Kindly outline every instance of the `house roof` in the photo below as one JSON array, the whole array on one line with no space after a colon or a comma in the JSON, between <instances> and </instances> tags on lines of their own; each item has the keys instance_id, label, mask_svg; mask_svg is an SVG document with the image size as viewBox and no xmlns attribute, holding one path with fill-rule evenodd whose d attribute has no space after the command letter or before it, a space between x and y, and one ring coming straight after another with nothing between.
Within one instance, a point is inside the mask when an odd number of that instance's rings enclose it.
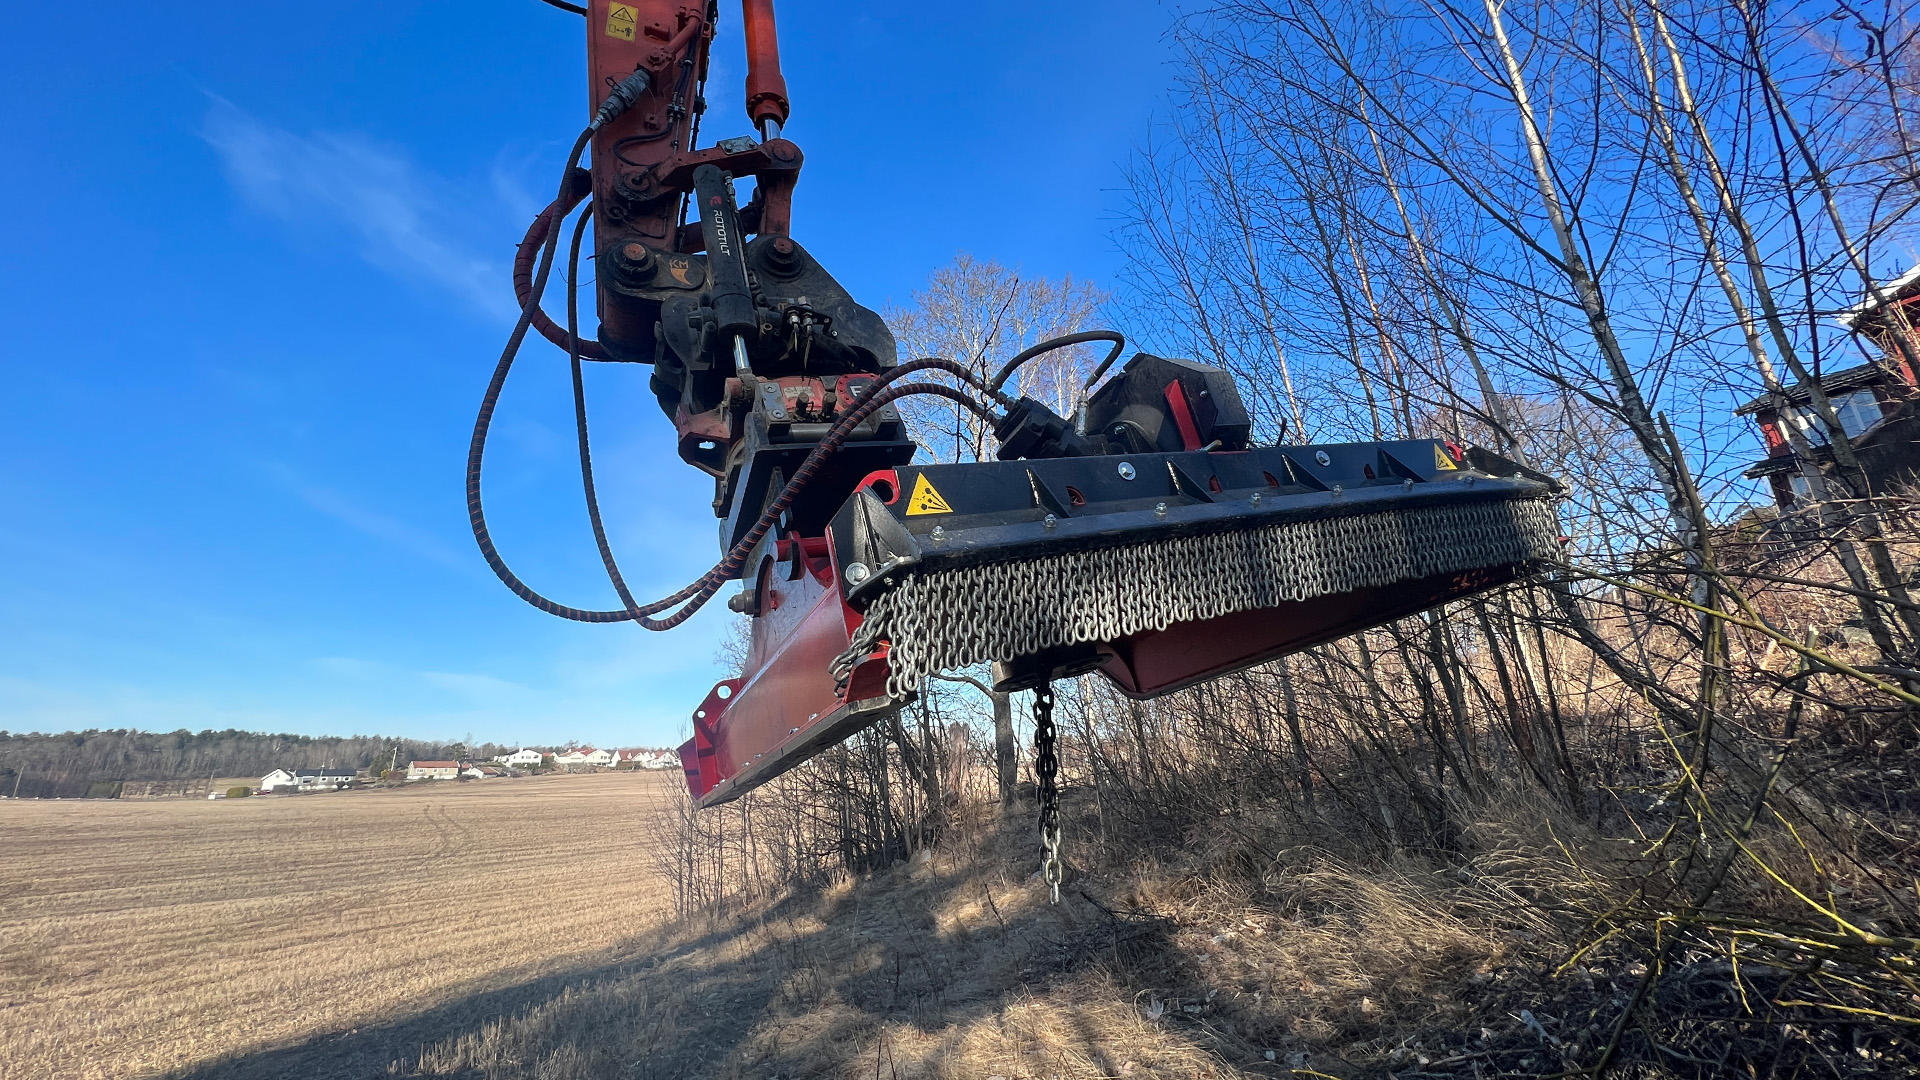
<instances>
[{"instance_id":1,"label":"house roof","mask_svg":"<svg viewBox=\"0 0 1920 1080\"><path fill-rule=\"evenodd\" d=\"M461 767L456 761L414 761L410 763L410 768L425 769L457 769Z\"/></svg>"},{"instance_id":2,"label":"house roof","mask_svg":"<svg viewBox=\"0 0 1920 1080\"><path fill-rule=\"evenodd\" d=\"M310 769L294 770L293 774L296 778L301 777L330 777L341 776L352 777L356 775L355 769L323 768L321 769Z\"/></svg>"},{"instance_id":3,"label":"house roof","mask_svg":"<svg viewBox=\"0 0 1920 1080\"><path fill-rule=\"evenodd\" d=\"M1920 292L1920 265L1917 265L1895 279L1879 284L1878 291L1889 300L1899 300ZM1884 306L1879 298L1869 295L1860 302L1838 314L1837 320L1850 328L1861 318Z\"/></svg>"},{"instance_id":4,"label":"house roof","mask_svg":"<svg viewBox=\"0 0 1920 1080\"><path fill-rule=\"evenodd\" d=\"M1823 374L1819 381L1823 389L1830 394L1872 385L1886 380L1888 376L1884 370L1871 362ZM1786 388L1780 393L1766 393L1735 408L1735 415L1747 415L1766 409L1777 409L1786 404L1807 404L1811 399L1811 392L1805 383Z\"/></svg>"}]
</instances>

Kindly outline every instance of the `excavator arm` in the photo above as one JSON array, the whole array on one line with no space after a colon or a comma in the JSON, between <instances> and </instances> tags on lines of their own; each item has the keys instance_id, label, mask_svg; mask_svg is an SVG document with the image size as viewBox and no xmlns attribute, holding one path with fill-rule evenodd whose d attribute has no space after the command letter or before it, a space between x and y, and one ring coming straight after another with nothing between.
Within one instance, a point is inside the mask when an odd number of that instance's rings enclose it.
<instances>
[{"instance_id":1,"label":"excavator arm","mask_svg":"<svg viewBox=\"0 0 1920 1080\"><path fill-rule=\"evenodd\" d=\"M469 501L483 554L515 593L556 615L669 629L734 580L729 608L752 619L744 671L717 684L692 714L693 736L680 750L690 792L702 807L732 799L898 709L936 672L990 661L998 689L1042 688L1055 679L1097 671L1130 697L1151 697L1515 580L1557 558L1556 482L1483 450L1438 440L1258 447L1233 377L1216 366L1138 353L1103 383L1125 344L1112 330L1070 334L1019 353L992 380L971 365L931 358L899 363L892 333L794 237L792 203L803 155L782 133L789 116L771 0L743 0L747 118L755 131L700 145L706 77L719 6L678 0L588 0L588 72L590 168L572 168L522 243L514 273L524 315L484 401L469 462ZM579 611L540 597L511 574L486 535L478 480L487 422L519 341L529 326L572 355L589 514L623 610ZM676 429L679 457L714 478L721 561L674 597L642 606L629 597L601 528L590 467L578 360L652 365L651 388ZM590 201L597 274L598 338L584 340L539 307L562 221ZM913 393L938 395L982 417L1000 442L997 462L914 464L918 448L894 403ZM1095 340L1113 342L1071 417L1003 391L1020 366L1045 351ZM752 181L753 197L741 206L737 185Z\"/></svg>"}]
</instances>

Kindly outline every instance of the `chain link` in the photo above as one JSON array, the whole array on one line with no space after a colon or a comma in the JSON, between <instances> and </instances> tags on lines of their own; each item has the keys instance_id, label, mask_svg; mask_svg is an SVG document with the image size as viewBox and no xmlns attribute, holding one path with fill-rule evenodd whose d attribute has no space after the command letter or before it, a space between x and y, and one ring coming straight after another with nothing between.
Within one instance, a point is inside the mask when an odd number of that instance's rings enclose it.
<instances>
[{"instance_id":1,"label":"chain link","mask_svg":"<svg viewBox=\"0 0 1920 1080\"><path fill-rule=\"evenodd\" d=\"M1060 646L1109 641L1149 629L1442 574L1513 564L1540 565L1559 558L1559 528L1553 499L1523 498L1352 515L907 575L898 585L875 599L849 653L840 660L845 669L881 639L891 642L888 694L899 700L933 674L991 660L1010 660Z\"/></svg>"},{"instance_id":2,"label":"chain link","mask_svg":"<svg viewBox=\"0 0 1920 1080\"><path fill-rule=\"evenodd\" d=\"M1033 713L1035 729L1035 766L1039 812L1039 829L1041 844L1041 874L1049 887L1051 903L1058 905L1063 874L1059 854L1061 835L1057 785L1058 764L1055 729L1052 716L1055 700L1051 683L1045 683L1034 691Z\"/></svg>"},{"instance_id":3,"label":"chain link","mask_svg":"<svg viewBox=\"0 0 1920 1080\"><path fill-rule=\"evenodd\" d=\"M846 650L831 661L831 671L843 689L854 666L884 641L890 644L887 695L900 701L933 674L989 660L1009 660L1058 646L1114 640L1140 631L1441 574L1508 565L1542 566L1561 557L1555 499L1516 498L1458 506L1434 506L1347 516L1045 556L930 573L912 573L873 599ZM1043 877L1057 905L1062 877L1053 686L1046 683L1035 691L1033 712Z\"/></svg>"}]
</instances>

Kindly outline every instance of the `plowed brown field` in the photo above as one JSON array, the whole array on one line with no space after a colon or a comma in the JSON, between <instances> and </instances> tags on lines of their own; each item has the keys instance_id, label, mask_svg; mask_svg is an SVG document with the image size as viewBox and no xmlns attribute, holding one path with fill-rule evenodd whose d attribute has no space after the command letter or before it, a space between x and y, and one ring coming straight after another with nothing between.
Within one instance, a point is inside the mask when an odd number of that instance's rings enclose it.
<instances>
[{"instance_id":1,"label":"plowed brown field","mask_svg":"<svg viewBox=\"0 0 1920 1080\"><path fill-rule=\"evenodd\" d=\"M487 1000L490 990L533 983L547 972L578 968L664 918L665 898L647 854L676 775L606 774L415 785L405 789L211 801L0 801L0 1079L120 1078L164 1073L382 1022L450 1002Z\"/></svg>"}]
</instances>

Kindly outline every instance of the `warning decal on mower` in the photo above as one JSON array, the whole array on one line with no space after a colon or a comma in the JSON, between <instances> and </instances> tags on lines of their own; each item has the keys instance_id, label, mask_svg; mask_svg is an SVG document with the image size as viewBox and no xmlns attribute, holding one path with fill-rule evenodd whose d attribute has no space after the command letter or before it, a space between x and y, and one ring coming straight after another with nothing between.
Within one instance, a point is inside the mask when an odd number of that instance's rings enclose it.
<instances>
[{"instance_id":1,"label":"warning decal on mower","mask_svg":"<svg viewBox=\"0 0 1920 1080\"><path fill-rule=\"evenodd\" d=\"M907 516L949 513L953 512L951 507L930 483L924 473L918 476L905 512Z\"/></svg>"},{"instance_id":2,"label":"warning decal on mower","mask_svg":"<svg viewBox=\"0 0 1920 1080\"><path fill-rule=\"evenodd\" d=\"M616 2L610 4L606 25L606 34L630 42L635 41L636 27L635 9L625 4Z\"/></svg>"},{"instance_id":3,"label":"warning decal on mower","mask_svg":"<svg viewBox=\"0 0 1920 1080\"><path fill-rule=\"evenodd\" d=\"M1436 443L1434 449L1436 468L1442 470L1457 470L1457 466L1449 457L1440 444Z\"/></svg>"}]
</instances>

